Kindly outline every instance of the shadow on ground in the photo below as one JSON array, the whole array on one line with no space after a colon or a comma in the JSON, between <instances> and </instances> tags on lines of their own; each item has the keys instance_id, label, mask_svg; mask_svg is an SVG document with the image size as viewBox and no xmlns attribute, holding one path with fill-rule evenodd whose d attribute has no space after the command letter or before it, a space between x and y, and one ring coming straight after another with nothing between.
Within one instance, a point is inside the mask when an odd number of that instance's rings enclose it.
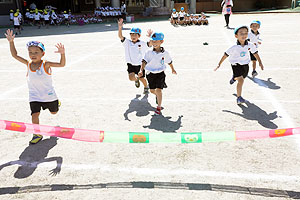
<instances>
[{"instance_id":1,"label":"shadow on ground","mask_svg":"<svg viewBox=\"0 0 300 200\"><path fill-rule=\"evenodd\" d=\"M223 110L223 112L225 112L233 114L244 118L248 120L251 120L256 121L262 126L269 129L275 129L279 127L271 120L276 120L274 119L278 118L277 111L272 112L274 113L269 113L269 114L253 103L246 101L246 106L242 104L238 106L242 109L242 113L238 113L231 111L227 110Z\"/></svg>"},{"instance_id":2,"label":"shadow on ground","mask_svg":"<svg viewBox=\"0 0 300 200\"><path fill-rule=\"evenodd\" d=\"M130 105L129 103L128 108L124 114L125 121L126 120L131 121L128 116L131 113L136 112L136 116L141 117L146 116L150 114L150 111L155 111L156 108L151 106L151 105L148 101L148 94L144 95L144 97L140 99L141 95L137 94L135 98L131 100Z\"/></svg>"},{"instance_id":3,"label":"shadow on ground","mask_svg":"<svg viewBox=\"0 0 300 200\"><path fill-rule=\"evenodd\" d=\"M18 179L23 179L28 177L32 175L37 168L39 164L43 163L48 162L56 161L58 166L50 171L50 175L56 176L59 172L60 174L62 162L62 157L53 157L47 158L47 156L49 152L53 147L57 145L57 142L58 138L54 137L50 137L49 139L45 139L34 145L29 145L22 153L19 157L19 160L11 161L7 163L0 165L0 172L3 168L8 167L14 165L19 165L18 170L14 173L14 177Z\"/></svg>"},{"instance_id":4,"label":"shadow on ground","mask_svg":"<svg viewBox=\"0 0 300 200\"><path fill-rule=\"evenodd\" d=\"M151 120L150 125L143 126L144 128L153 129L158 131L167 132L176 132L181 126L182 128L181 123L182 123L181 120L183 116L178 116L178 117L177 121L170 121L171 117L166 117L162 115L152 115L152 116Z\"/></svg>"},{"instance_id":5,"label":"shadow on ground","mask_svg":"<svg viewBox=\"0 0 300 200\"><path fill-rule=\"evenodd\" d=\"M282 88L279 86L275 84L277 83L272 82L271 79L273 78L268 78L267 80L263 80L258 78L253 78L249 76L248 77L249 79L258 85L262 87L268 88L271 89L276 90Z\"/></svg>"}]
</instances>

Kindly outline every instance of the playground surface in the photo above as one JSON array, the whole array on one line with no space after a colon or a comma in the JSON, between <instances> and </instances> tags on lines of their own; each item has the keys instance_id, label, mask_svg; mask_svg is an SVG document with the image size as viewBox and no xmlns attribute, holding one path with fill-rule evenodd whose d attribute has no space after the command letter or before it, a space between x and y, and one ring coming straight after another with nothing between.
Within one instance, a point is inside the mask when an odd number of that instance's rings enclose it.
<instances>
[{"instance_id":1,"label":"playground surface","mask_svg":"<svg viewBox=\"0 0 300 200\"><path fill-rule=\"evenodd\" d=\"M236 105L236 85L229 84L232 73L228 58L217 72L213 71L227 48L235 43L235 38L232 30L224 28L225 21L223 15L214 15L209 18L210 26L172 27L168 21L161 21L125 24L123 34L127 37L132 26L142 28L142 39L146 40L146 30L150 28L165 33L164 47L171 55L177 75L172 75L170 69L166 70L168 88L163 90L163 105L162 116L153 116L156 105L154 95L143 95L143 88L137 88L128 79L123 47L117 35L117 23L80 26L43 28L27 27L15 40L16 47L20 56L27 57L26 43L31 40L38 40L44 43L46 50L45 60L59 61L59 55L54 53L56 43L62 42L66 47L67 66L61 69L53 69L53 78L56 91L62 104L59 113L53 117L47 110L41 113L40 124L85 129L124 132L148 132L152 134L159 132L186 132L245 131L290 128L300 127L300 66L300 13L272 14L231 15L230 27L247 24L254 20L260 20L263 43L258 50L265 67L264 71L258 70L259 75L254 80L250 77L245 80L242 96L249 101L243 106ZM1 143L0 150L0 199L165 199L270 199L279 199L300 198L300 135L279 138L242 141L195 144L138 144L90 143L51 137L46 137L36 145L28 145L31 134L0 130ZM26 68L11 57L7 40L1 34L0 39L0 120L31 123L26 76ZM3 34L5 29L0 29Z\"/></svg>"}]
</instances>

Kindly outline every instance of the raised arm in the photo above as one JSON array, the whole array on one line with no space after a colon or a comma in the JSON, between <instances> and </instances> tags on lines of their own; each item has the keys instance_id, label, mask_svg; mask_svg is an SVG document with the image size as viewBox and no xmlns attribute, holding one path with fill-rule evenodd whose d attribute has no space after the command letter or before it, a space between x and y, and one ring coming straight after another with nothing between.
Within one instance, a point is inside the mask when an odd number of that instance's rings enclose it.
<instances>
[{"instance_id":1,"label":"raised arm","mask_svg":"<svg viewBox=\"0 0 300 200\"><path fill-rule=\"evenodd\" d=\"M25 59L19 56L18 55L17 51L15 47L14 42L15 35L12 30L8 29L5 34L6 37L9 42L10 47L10 51L13 58L14 58L20 62L26 65L28 65L28 60Z\"/></svg>"},{"instance_id":2,"label":"raised arm","mask_svg":"<svg viewBox=\"0 0 300 200\"><path fill-rule=\"evenodd\" d=\"M147 35L146 36L150 38L153 33L153 30L149 29L147 31ZM152 41L151 39L148 43L147 41L148 47L152 47L153 45Z\"/></svg>"},{"instance_id":3,"label":"raised arm","mask_svg":"<svg viewBox=\"0 0 300 200\"><path fill-rule=\"evenodd\" d=\"M59 63L55 62L51 62L47 61L45 64L45 66L47 70L51 67L64 67L66 63L65 50L64 45L60 43L59 43L55 46L57 47L57 51L55 51L55 53L59 53L61 54L61 58Z\"/></svg>"},{"instance_id":4,"label":"raised arm","mask_svg":"<svg viewBox=\"0 0 300 200\"><path fill-rule=\"evenodd\" d=\"M118 36L123 42L124 38L122 34L123 23L123 19L121 17L118 22Z\"/></svg>"},{"instance_id":5,"label":"raised arm","mask_svg":"<svg viewBox=\"0 0 300 200\"><path fill-rule=\"evenodd\" d=\"M218 66L213 70L215 71L220 67L223 62L228 56L225 52L223 56L218 64Z\"/></svg>"}]
</instances>

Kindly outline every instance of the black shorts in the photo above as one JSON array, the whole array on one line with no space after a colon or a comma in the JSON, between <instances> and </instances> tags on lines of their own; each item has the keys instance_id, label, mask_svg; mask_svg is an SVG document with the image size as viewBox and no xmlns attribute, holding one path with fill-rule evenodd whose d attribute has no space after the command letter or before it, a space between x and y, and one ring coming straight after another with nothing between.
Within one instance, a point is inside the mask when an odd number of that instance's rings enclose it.
<instances>
[{"instance_id":1,"label":"black shorts","mask_svg":"<svg viewBox=\"0 0 300 200\"><path fill-rule=\"evenodd\" d=\"M178 17L173 17L173 20L178 20Z\"/></svg>"},{"instance_id":2,"label":"black shorts","mask_svg":"<svg viewBox=\"0 0 300 200\"><path fill-rule=\"evenodd\" d=\"M165 79L166 76L164 72L160 72L162 73L150 73L146 75L146 76L149 86L150 89L154 89L158 88L161 89L166 88Z\"/></svg>"},{"instance_id":3,"label":"black shorts","mask_svg":"<svg viewBox=\"0 0 300 200\"><path fill-rule=\"evenodd\" d=\"M128 74L133 73L138 74L140 70L141 66L142 65L138 65L136 66L129 63L127 63L128 69L127 67ZM145 76L145 70L143 70L143 74L142 78L146 77Z\"/></svg>"},{"instance_id":4,"label":"black shorts","mask_svg":"<svg viewBox=\"0 0 300 200\"><path fill-rule=\"evenodd\" d=\"M184 17L180 17L180 21L183 21L184 19Z\"/></svg>"},{"instance_id":5,"label":"black shorts","mask_svg":"<svg viewBox=\"0 0 300 200\"><path fill-rule=\"evenodd\" d=\"M47 25L51 23L50 22L49 20L45 20L45 24Z\"/></svg>"},{"instance_id":6,"label":"black shorts","mask_svg":"<svg viewBox=\"0 0 300 200\"><path fill-rule=\"evenodd\" d=\"M238 77L243 76L243 78L246 78L248 74L249 70L249 65L247 65L249 64L245 65L235 64L237 65L232 65L233 75L234 78Z\"/></svg>"},{"instance_id":7,"label":"black shorts","mask_svg":"<svg viewBox=\"0 0 300 200\"><path fill-rule=\"evenodd\" d=\"M51 112L58 112L59 110L59 102L57 99L56 101L50 102L30 102L31 114L31 115L35 113L39 113L41 111L41 107L44 110L48 109Z\"/></svg>"},{"instance_id":8,"label":"black shorts","mask_svg":"<svg viewBox=\"0 0 300 200\"><path fill-rule=\"evenodd\" d=\"M253 54L250 52L251 61L257 61L257 60L254 55L255 54Z\"/></svg>"},{"instance_id":9,"label":"black shorts","mask_svg":"<svg viewBox=\"0 0 300 200\"><path fill-rule=\"evenodd\" d=\"M20 25L14 25L15 30L16 29L20 29Z\"/></svg>"}]
</instances>

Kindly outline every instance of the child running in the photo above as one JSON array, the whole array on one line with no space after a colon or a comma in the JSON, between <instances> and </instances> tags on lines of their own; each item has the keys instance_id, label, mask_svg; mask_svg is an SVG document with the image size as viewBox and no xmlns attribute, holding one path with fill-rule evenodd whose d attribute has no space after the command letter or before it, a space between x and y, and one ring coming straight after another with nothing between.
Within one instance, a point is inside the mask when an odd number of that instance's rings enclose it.
<instances>
[{"instance_id":1,"label":"child running","mask_svg":"<svg viewBox=\"0 0 300 200\"><path fill-rule=\"evenodd\" d=\"M230 84L233 84L236 80L238 81L237 88L237 104L245 103L247 101L241 96L242 92L242 88L244 81L244 80L247 76L249 71L250 55L249 50L255 57L257 59L262 70L264 69L264 67L261 60L255 45L247 41L248 33L248 27L246 26L239 26L241 27L237 27L234 31L235 36L237 39L237 44L229 48L221 59L218 65L214 70L215 71L219 68L225 59L229 56L229 62L231 63L233 72L233 76L231 80L230 79Z\"/></svg>"},{"instance_id":2,"label":"child running","mask_svg":"<svg viewBox=\"0 0 300 200\"><path fill-rule=\"evenodd\" d=\"M250 25L251 30L248 34L248 40L256 46L257 49L261 43L260 33L258 31L261 25L261 22L256 20L254 20ZM252 75L253 78L258 75L257 71L256 70L256 62L257 60L254 55L250 52L251 59L253 68Z\"/></svg>"},{"instance_id":3,"label":"child running","mask_svg":"<svg viewBox=\"0 0 300 200\"><path fill-rule=\"evenodd\" d=\"M125 48L125 57L127 64L128 68L127 69L130 81L135 81L135 85L138 89L140 86L140 81L143 83L144 87L144 94L148 94L149 92L149 88L147 84L147 82L144 75L140 77L138 76L137 76L140 70L142 62L142 60L147 50L152 46L152 42L151 41L147 42L141 41L139 39L141 35L141 29L137 28L132 28L130 32L130 36L131 40L130 40L126 38L122 35L123 19L121 17L118 22L119 30L118 35ZM148 37L152 34L152 30L148 30Z\"/></svg>"},{"instance_id":4,"label":"child running","mask_svg":"<svg viewBox=\"0 0 300 200\"><path fill-rule=\"evenodd\" d=\"M145 75L145 68L148 72L146 76L146 77L148 81L150 89L150 92L156 95L156 103L158 104L157 108L155 112L155 115L161 115L162 95L162 89L166 86L165 82L165 78L166 76L164 72L166 70L166 66L165 63L169 64L171 68L173 74L177 74L173 67L172 60L168 52L163 49L165 48L161 47L161 46L164 41L164 35L165 34L156 32L157 33L152 34L151 38L153 47L153 50L150 50L145 54L139 74L140 78L141 77Z\"/></svg>"},{"instance_id":5,"label":"child running","mask_svg":"<svg viewBox=\"0 0 300 200\"><path fill-rule=\"evenodd\" d=\"M64 46L60 43L56 45L57 49L56 53L61 53L61 58L59 63L41 60L45 53L45 49L44 45L40 42L36 41L32 41L27 43L27 47L30 59L30 60L25 59L19 56L15 47L14 42L15 35L14 35L12 30L7 30L5 35L10 45L10 51L13 58L26 65L28 69L27 76L27 80L29 91L29 99L31 111L32 121L33 124L39 124L39 118L41 107L43 110L48 109L52 114L56 114L59 110L59 101L52 84L51 67L64 67L66 62L65 54L65 50ZM34 134L30 144L35 144L42 140L43 136L42 135Z\"/></svg>"}]
</instances>

